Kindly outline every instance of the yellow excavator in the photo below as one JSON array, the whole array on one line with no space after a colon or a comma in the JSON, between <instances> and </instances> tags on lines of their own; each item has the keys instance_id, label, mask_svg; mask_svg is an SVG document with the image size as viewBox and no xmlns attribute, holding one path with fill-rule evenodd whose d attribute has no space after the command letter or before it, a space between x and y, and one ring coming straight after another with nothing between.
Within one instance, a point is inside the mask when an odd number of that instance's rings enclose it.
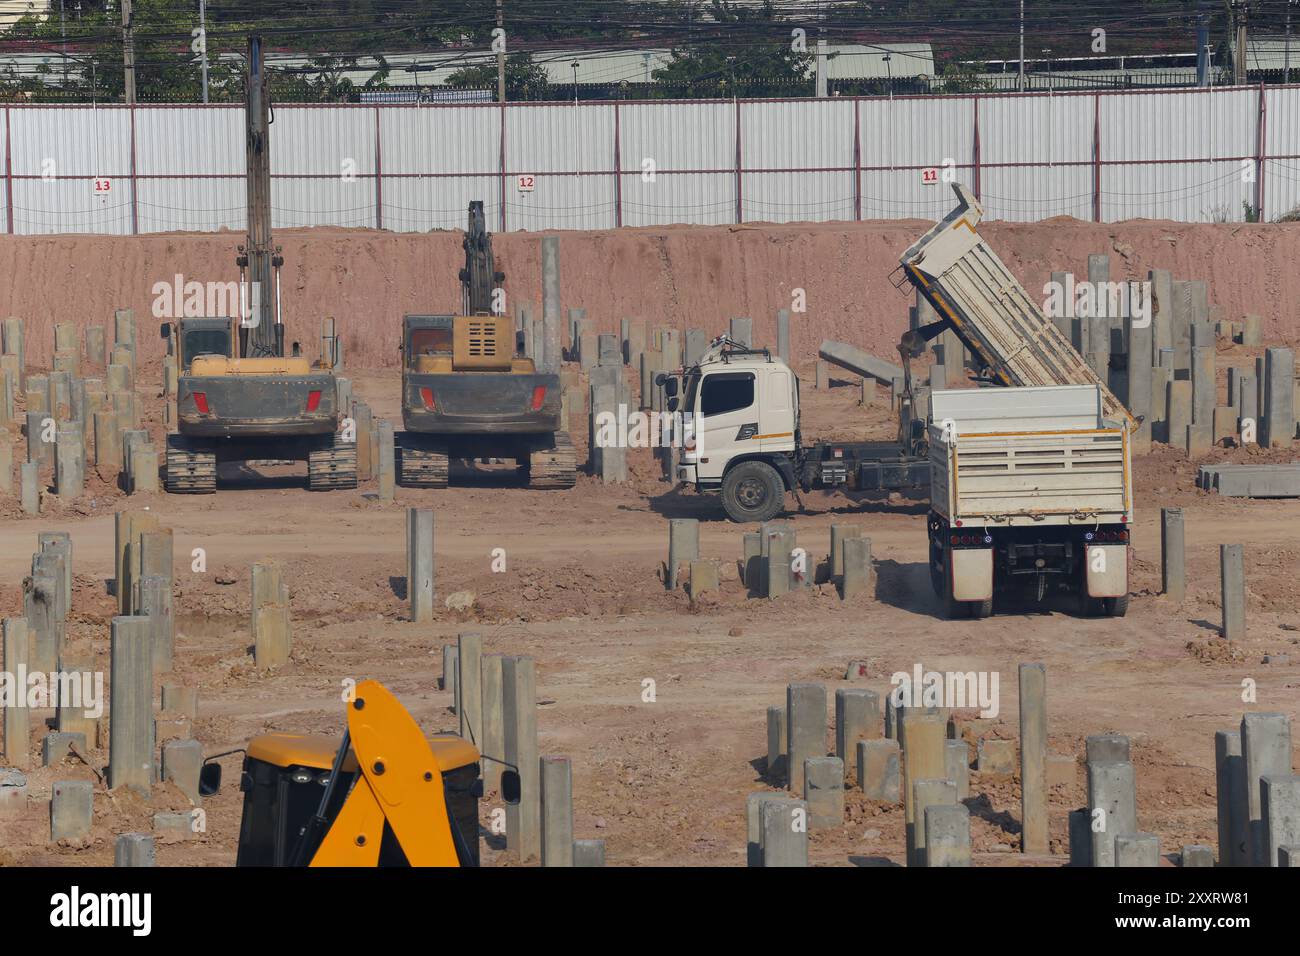
<instances>
[{"instance_id":1,"label":"yellow excavator","mask_svg":"<svg viewBox=\"0 0 1300 956\"><path fill-rule=\"evenodd\" d=\"M278 867L479 866L478 802L483 793L479 764L481 756L476 746L456 735L437 735L427 739L413 718L390 691L374 680L360 682L347 709L347 728L341 741L322 735L267 734L253 739L245 750L239 789L245 794L236 865ZM200 795L211 796L219 791L222 767L215 760L232 752L211 756L200 770ZM507 768L501 775L501 797L508 803L518 803L520 786L517 769Z\"/></svg>"}]
</instances>

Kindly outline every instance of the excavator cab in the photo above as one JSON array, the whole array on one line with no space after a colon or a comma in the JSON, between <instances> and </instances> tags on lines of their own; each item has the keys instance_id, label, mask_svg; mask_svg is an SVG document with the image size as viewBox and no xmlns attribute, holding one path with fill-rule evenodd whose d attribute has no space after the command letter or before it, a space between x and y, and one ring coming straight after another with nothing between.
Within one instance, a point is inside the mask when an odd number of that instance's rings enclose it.
<instances>
[{"instance_id":1,"label":"excavator cab","mask_svg":"<svg viewBox=\"0 0 1300 956\"><path fill-rule=\"evenodd\" d=\"M165 339L175 336L176 340L173 347L178 360L178 369L190 370L194 357L206 355L234 358L233 319L217 317L183 318L178 324L163 323L160 330L161 337Z\"/></svg>"},{"instance_id":2,"label":"excavator cab","mask_svg":"<svg viewBox=\"0 0 1300 956\"><path fill-rule=\"evenodd\" d=\"M363 681L349 707L349 727L341 742L328 736L275 733L254 738L245 750L239 789L245 793L236 866L479 866L478 802L483 793L477 747L455 735L437 735L426 739L413 719L388 691L374 681ZM221 765L210 761L201 770L200 793L210 796L220 788ZM508 804L518 801L519 776L512 768L502 773L501 796Z\"/></svg>"}]
</instances>

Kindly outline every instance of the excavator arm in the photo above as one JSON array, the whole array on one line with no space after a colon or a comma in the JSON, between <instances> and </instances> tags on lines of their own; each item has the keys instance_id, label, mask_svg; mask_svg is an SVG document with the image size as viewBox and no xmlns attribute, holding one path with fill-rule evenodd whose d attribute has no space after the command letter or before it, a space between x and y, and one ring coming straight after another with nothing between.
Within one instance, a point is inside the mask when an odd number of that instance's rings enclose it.
<instances>
[{"instance_id":1,"label":"excavator arm","mask_svg":"<svg viewBox=\"0 0 1300 956\"><path fill-rule=\"evenodd\" d=\"M343 741L341 754L352 746L360 772L354 786L309 863L314 867L370 867L377 866L385 823L391 828L410 866L459 866L452 822L447 814L441 769L426 738L413 718L391 693L375 680L359 682L348 710L348 732Z\"/></svg>"}]
</instances>

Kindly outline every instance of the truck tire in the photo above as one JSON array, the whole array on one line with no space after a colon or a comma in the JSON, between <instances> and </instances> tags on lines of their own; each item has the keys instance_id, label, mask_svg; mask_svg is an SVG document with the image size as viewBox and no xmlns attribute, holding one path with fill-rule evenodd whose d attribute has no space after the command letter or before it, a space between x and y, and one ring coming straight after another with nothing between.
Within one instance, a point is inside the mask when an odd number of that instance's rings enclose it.
<instances>
[{"instance_id":1,"label":"truck tire","mask_svg":"<svg viewBox=\"0 0 1300 956\"><path fill-rule=\"evenodd\" d=\"M1127 612L1129 603L1129 595L1125 594L1121 596L1103 599L1104 614L1110 617L1125 617Z\"/></svg>"},{"instance_id":2,"label":"truck tire","mask_svg":"<svg viewBox=\"0 0 1300 956\"><path fill-rule=\"evenodd\" d=\"M785 490L784 482L775 468L764 461L752 460L742 462L728 471L722 482L722 497L725 511L730 519L740 523L769 521L783 511Z\"/></svg>"},{"instance_id":3,"label":"truck tire","mask_svg":"<svg viewBox=\"0 0 1300 956\"><path fill-rule=\"evenodd\" d=\"M968 602L969 613L970 617L977 619L989 618L992 614L993 606L993 600L990 598L985 600Z\"/></svg>"}]
</instances>

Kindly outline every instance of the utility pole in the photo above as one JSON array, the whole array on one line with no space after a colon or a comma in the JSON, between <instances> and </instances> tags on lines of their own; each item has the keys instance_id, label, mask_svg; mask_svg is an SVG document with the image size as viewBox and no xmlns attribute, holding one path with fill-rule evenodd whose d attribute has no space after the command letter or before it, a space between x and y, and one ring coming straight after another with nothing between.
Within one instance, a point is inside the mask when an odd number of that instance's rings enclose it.
<instances>
[{"instance_id":1,"label":"utility pole","mask_svg":"<svg viewBox=\"0 0 1300 956\"><path fill-rule=\"evenodd\" d=\"M1287 0L1287 8L1285 24L1284 67L1284 84L1289 84L1290 60L1291 13L1292 8L1295 4L1297 0Z\"/></svg>"},{"instance_id":2,"label":"utility pole","mask_svg":"<svg viewBox=\"0 0 1300 956\"><path fill-rule=\"evenodd\" d=\"M209 64L206 43L206 0L200 0L200 36L202 44L201 49L202 91L202 102L206 105L209 101Z\"/></svg>"},{"instance_id":3,"label":"utility pole","mask_svg":"<svg viewBox=\"0 0 1300 956\"><path fill-rule=\"evenodd\" d=\"M63 87L66 92L68 81L68 67L66 33L66 24L64 4L64 0L60 0L59 4L61 39L61 46L63 66Z\"/></svg>"},{"instance_id":4,"label":"utility pole","mask_svg":"<svg viewBox=\"0 0 1300 956\"><path fill-rule=\"evenodd\" d=\"M122 0L121 22L122 26L124 66L124 99L127 104L136 104L136 94L135 69L132 24L132 0Z\"/></svg>"},{"instance_id":5,"label":"utility pole","mask_svg":"<svg viewBox=\"0 0 1300 956\"><path fill-rule=\"evenodd\" d=\"M1025 46L1024 0L1020 0L1019 7L1019 49L1018 72L1018 82L1017 87L1018 91L1023 92L1025 85L1025 75L1024 66Z\"/></svg>"},{"instance_id":6,"label":"utility pole","mask_svg":"<svg viewBox=\"0 0 1300 956\"><path fill-rule=\"evenodd\" d=\"M496 25L499 31L497 38L498 47L497 58L497 102L505 102L505 39L503 23L503 0L496 0Z\"/></svg>"},{"instance_id":7,"label":"utility pole","mask_svg":"<svg viewBox=\"0 0 1300 956\"><path fill-rule=\"evenodd\" d=\"M1244 85L1247 81L1247 56L1248 16L1249 8L1247 0L1232 0L1231 7L1235 22L1234 71L1234 85Z\"/></svg>"},{"instance_id":8,"label":"utility pole","mask_svg":"<svg viewBox=\"0 0 1300 956\"><path fill-rule=\"evenodd\" d=\"M1197 61L1197 86L1202 87L1210 87L1210 57L1209 34L1209 20L1207 15L1199 14L1197 18L1196 35Z\"/></svg>"}]
</instances>

